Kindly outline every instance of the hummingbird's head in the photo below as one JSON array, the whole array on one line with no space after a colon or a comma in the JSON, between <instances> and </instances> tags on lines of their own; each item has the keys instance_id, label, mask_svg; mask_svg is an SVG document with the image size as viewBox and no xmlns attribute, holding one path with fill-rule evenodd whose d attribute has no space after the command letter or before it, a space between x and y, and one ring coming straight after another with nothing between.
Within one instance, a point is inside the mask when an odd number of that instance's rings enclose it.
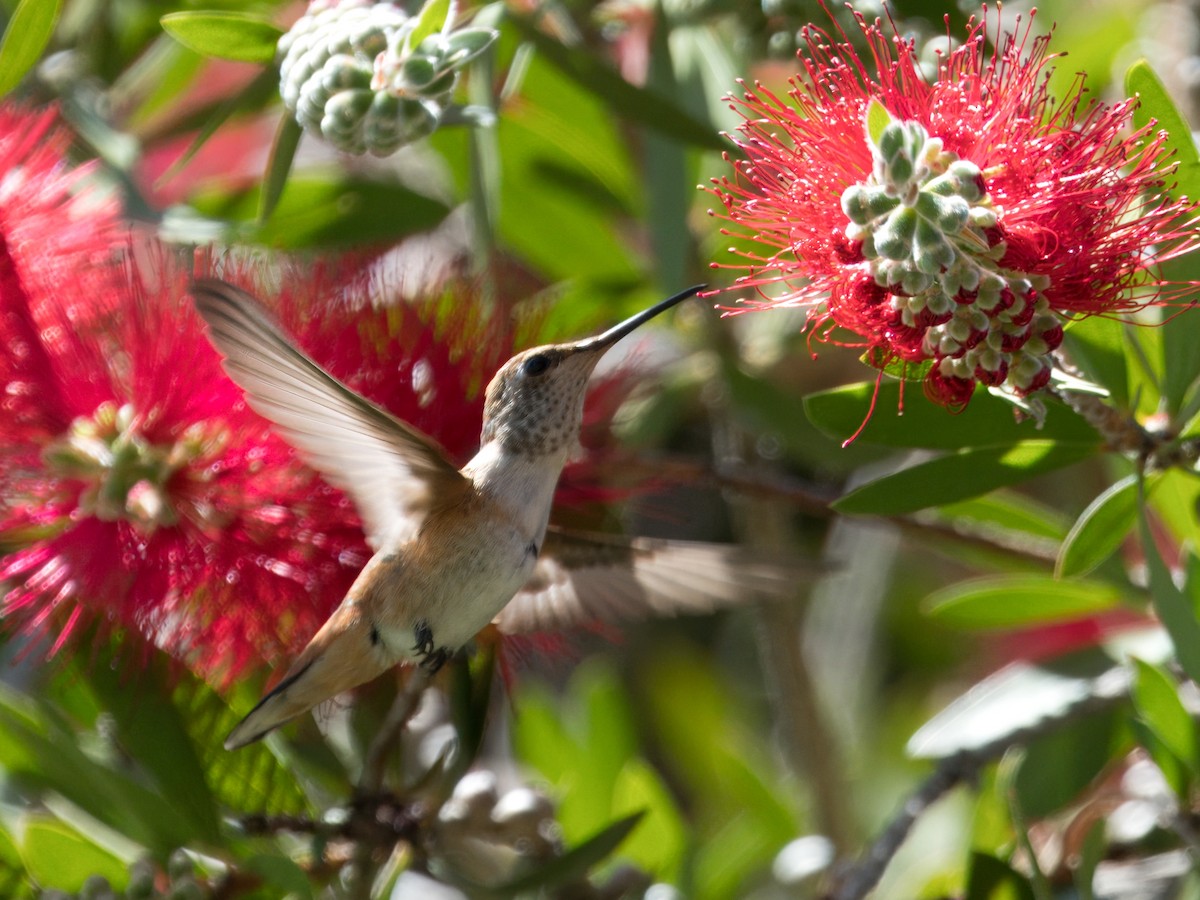
<instances>
[{"instance_id":1,"label":"hummingbird's head","mask_svg":"<svg viewBox=\"0 0 1200 900\"><path fill-rule=\"evenodd\" d=\"M578 436L588 380L599 360L611 346L645 322L703 289L702 284L679 293L628 319L599 335L576 342L541 346L517 354L500 369L487 387L481 441L485 444L497 439L508 452L542 455L570 448Z\"/></svg>"}]
</instances>

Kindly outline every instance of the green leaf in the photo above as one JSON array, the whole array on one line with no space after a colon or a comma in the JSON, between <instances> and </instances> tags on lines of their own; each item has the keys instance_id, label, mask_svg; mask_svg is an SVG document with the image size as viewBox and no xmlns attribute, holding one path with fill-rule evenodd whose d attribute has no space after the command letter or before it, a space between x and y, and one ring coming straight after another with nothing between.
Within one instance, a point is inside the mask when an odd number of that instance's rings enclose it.
<instances>
[{"instance_id":1,"label":"green leaf","mask_svg":"<svg viewBox=\"0 0 1200 900\"><path fill-rule=\"evenodd\" d=\"M203 56L245 62L267 64L274 60L278 41L284 32L264 17L249 13L230 11L181 11L162 16L160 22L165 31L185 46Z\"/></svg>"},{"instance_id":2,"label":"green leaf","mask_svg":"<svg viewBox=\"0 0 1200 900\"><path fill-rule=\"evenodd\" d=\"M501 895L514 897L541 888L548 888L563 884L585 876L587 872L614 852L637 826L643 814L639 811L614 822L584 842L544 865L528 875L517 879L495 890Z\"/></svg>"},{"instance_id":3,"label":"green leaf","mask_svg":"<svg viewBox=\"0 0 1200 900\"><path fill-rule=\"evenodd\" d=\"M1100 582L1060 580L1040 574L1017 574L981 577L963 582L930 595L924 603L927 614L941 624L969 630L985 630L1015 628L1073 619L1107 610L1120 604L1123 595L1116 587Z\"/></svg>"},{"instance_id":4,"label":"green leaf","mask_svg":"<svg viewBox=\"0 0 1200 900\"><path fill-rule=\"evenodd\" d=\"M1138 510L1139 533L1146 564L1152 603L1160 619L1170 635L1180 664L1189 678L1200 681L1200 625L1188 599L1175 584L1170 572L1160 556L1146 515L1145 492L1144 483L1139 483Z\"/></svg>"},{"instance_id":5,"label":"green leaf","mask_svg":"<svg viewBox=\"0 0 1200 900\"><path fill-rule=\"evenodd\" d=\"M298 783L298 777L311 777L311 772L296 758L279 759L268 742L259 742L234 752L226 751L222 745L224 738L240 718L219 695L199 679L188 678L177 684L173 699L202 764L206 783L221 805L234 809L268 813L296 813L307 810L306 799ZM239 708L252 706L252 697L247 696ZM333 790L344 789L346 785L337 785ZM289 748L301 753L290 743ZM255 692L243 691L256 697Z\"/></svg>"},{"instance_id":6,"label":"green leaf","mask_svg":"<svg viewBox=\"0 0 1200 900\"><path fill-rule=\"evenodd\" d=\"M1040 439L1023 441L1009 446L989 446L949 454L874 480L844 495L831 505L840 512L851 514L899 515L980 495L995 489L1020 483L1038 475L1082 461L1097 452L1098 446L1092 443L1060 443Z\"/></svg>"},{"instance_id":7,"label":"green leaf","mask_svg":"<svg viewBox=\"0 0 1200 900\"><path fill-rule=\"evenodd\" d=\"M113 666L96 664L87 671L85 678L116 723L118 739L125 750L152 775L161 795L203 840L215 844L220 841L219 818L215 799L208 786L205 773L179 711L169 698L163 695L159 686L168 683L166 672L158 678L146 678L136 686L127 683Z\"/></svg>"},{"instance_id":8,"label":"green leaf","mask_svg":"<svg viewBox=\"0 0 1200 900\"><path fill-rule=\"evenodd\" d=\"M42 887L77 892L91 875L104 876L115 889L121 890L128 881L128 871L124 862L88 840L72 828L59 821L40 817L27 819L21 828L20 851L29 875Z\"/></svg>"},{"instance_id":9,"label":"green leaf","mask_svg":"<svg viewBox=\"0 0 1200 900\"><path fill-rule=\"evenodd\" d=\"M1123 711L1111 709L1069 721L1050 733L1039 736L1027 745L1014 779L1014 786L1022 813L1031 820L1043 818L1073 803L1132 743L1124 726L1126 715Z\"/></svg>"},{"instance_id":10,"label":"green leaf","mask_svg":"<svg viewBox=\"0 0 1200 900\"><path fill-rule=\"evenodd\" d=\"M1192 774L1196 774L1198 761L1196 723L1181 702L1175 681L1159 668L1141 660L1133 659L1136 674L1132 695L1134 705L1143 722L1162 743Z\"/></svg>"},{"instance_id":11,"label":"green leaf","mask_svg":"<svg viewBox=\"0 0 1200 900\"><path fill-rule=\"evenodd\" d=\"M1079 861L1072 871L1072 878L1075 885L1079 900L1095 900L1093 885L1097 866L1105 857L1107 847L1106 822L1099 819L1094 822L1088 830L1079 854Z\"/></svg>"},{"instance_id":12,"label":"green leaf","mask_svg":"<svg viewBox=\"0 0 1200 900\"><path fill-rule=\"evenodd\" d=\"M653 767L639 759L631 759L620 772L613 789L613 807L615 813L622 814L644 809L645 815L622 849L622 857L630 860L642 870L656 873L662 880L671 880L679 868L688 844L688 831L668 789Z\"/></svg>"},{"instance_id":13,"label":"green leaf","mask_svg":"<svg viewBox=\"0 0 1200 900\"><path fill-rule=\"evenodd\" d=\"M890 113L877 98L872 97L867 109L865 119L866 134L869 140L877 146L886 127L894 121Z\"/></svg>"},{"instance_id":14,"label":"green leaf","mask_svg":"<svg viewBox=\"0 0 1200 900\"><path fill-rule=\"evenodd\" d=\"M11 18L0 45L0 96L9 93L35 64L41 56L52 36L62 8L62 0L21 0Z\"/></svg>"},{"instance_id":15,"label":"green leaf","mask_svg":"<svg viewBox=\"0 0 1200 900\"><path fill-rule=\"evenodd\" d=\"M417 47L426 37L443 31L448 24L447 20L451 10L451 0L426 0L418 12L412 29L405 41L405 49L411 49Z\"/></svg>"},{"instance_id":16,"label":"green leaf","mask_svg":"<svg viewBox=\"0 0 1200 900\"><path fill-rule=\"evenodd\" d=\"M1083 576L1094 570L1117 550L1135 526L1137 518L1138 485L1136 476L1128 476L1108 488L1089 504L1072 527L1062 544L1056 562L1055 573L1057 577Z\"/></svg>"},{"instance_id":17,"label":"green leaf","mask_svg":"<svg viewBox=\"0 0 1200 900\"><path fill-rule=\"evenodd\" d=\"M397 184L352 178L321 178L313 176L289 178L271 219L261 224L254 219L260 206L258 190L253 190L231 197L227 195L195 198L194 206L209 218L204 224L224 231L226 239L236 239L285 249L334 248L394 241L411 234L432 229L444 219L448 211L442 203Z\"/></svg>"},{"instance_id":18,"label":"green leaf","mask_svg":"<svg viewBox=\"0 0 1200 900\"><path fill-rule=\"evenodd\" d=\"M948 520L963 523L965 527L977 531L1007 531L1043 540L1062 541L1067 531L1068 523L1058 511L1023 494L1013 491L1000 490L985 496L939 507L937 513Z\"/></svg>"},{"instance_id":19,"label":"green leaf","mask_svg":"<svg viewBox=\"0 0 1200 900\"><path fill-rule=\"evenodd\" d=\"M593 54L580 47L568 47L541 31L533 19L514 15L511 20L526 40L533 44L539 54L594 96L605 101L616 115L660 132L686 143L709 149L728 150L726 143L711 125L682 110L668 98L632 84Z\"/></svg>"},{"instance_id":20,"label":"green leaf","mask_svg":"<svg viewBox=\"0 0 1200 900\"><path fill-rule=\"evenodd\" d=\"M259 199L257 219L260 224L265 223L270 219L283 194L303 130L298 121L286 112L281 120L273 142Z\"/></svg>"},{"instance_id":21,"label":"green leaf","mask_svg":"<svg viewBox=\"0 0 1200 900\"><path fill-rule=\"evenodd\" d=\"M141 784L91 759L77 747L77 736L45 706L23 697L10 688L0 687L0 765L12 776L36 789L56 791L88 814L137 843L161 854L196 840L199 836L168 802Z\"/></svg>"},{"instance_id":22,"label":"green leaf","mask_svg":"<svg viewBox=\"0 0 1200 900\"><path fill-rule=\"evenodd\" d=\"M1028 879L1003 861L993 856L972 850L969 863L964 900L1035 900L1035 893Z\"/></svg>"},{"instance_id":23,"label":"green leaf","mask_svg":"<svg viewBox=\"0 0 1200 900\"><path fill-rule=\"evenodd\" d=\"M819 429L842 441L849 437L870 417L856 441L903 447L955 450L967 447L1013 445L1026 440L1055 440L1099 444L1100 436L1080 416L1057 401L1047 400L1047 418L1040 430L1033 420L1017 421L1011 404L986 392L978 391L964 411L952 414L909 386L904 389L901 407L901 384L889 381L880 385L873 412L870 406L876 383L865 382L807 395L803 401L806 414Z\"/></svg>"},{"instance_id":24,"label":"green leaf","mask_svg":"<svg viewBox=\"0 0 1200 900\"><path fill-rule=\"evenodd\" d=\"M285 896L299 900L309 900L313 897L312 884L307 874L296 862L284 855L273 855L259 854L251 857L243 863L246 870L260 876L266 884L277 891L276 896Z\"/></svg>"},{"instance_id":25,"label":"green leaf","mask_svg":"<svg viewBox=\"0 0 1200 900\"><path fill-rule=\"evenodd\" d=\"M1125 344L1125 331L1128 326L1115 319L1099 316L1094 316L1070 324L1065 331L1064 345L1070 357L1089 379L1107 390L1114 405L1119 409L1128 409L1130 404L1129 387L1129 375Z\"/></svg>"},{"instance_id":26,"label":"green leaf","mask_svg":"<svg viewBox=\"0 0 1200 900\"><path fill-rule=\"evenodd\" d=\"M1157 129L1169 132L1165 147L1175 165L1172 177L1175 183L1167 192L1174 198L1200 198L1200 157L1189 124L1174 104L1162 82L1146 60L1138 60L1126 71L1126 90L1131 96L1136 95L1140 102L1134 113L1134 126L1140 128L1154 123ZM1169 413L1174 414L1179 411L1189 390L1200 376L1200 341L1195 341L1194 316L1180 316L1162 325L1163 380L1162 393ZM1168 260L1161 265L1164 281L1188 282L1200 275L1200 255L1192 253L1184 257Z\"/></svg>"}]
</instances>

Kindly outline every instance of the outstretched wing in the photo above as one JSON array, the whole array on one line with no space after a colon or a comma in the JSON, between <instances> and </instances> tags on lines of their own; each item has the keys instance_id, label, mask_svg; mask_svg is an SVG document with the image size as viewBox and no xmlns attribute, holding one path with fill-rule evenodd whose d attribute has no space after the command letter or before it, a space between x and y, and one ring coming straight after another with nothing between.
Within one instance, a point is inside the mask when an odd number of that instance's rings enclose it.
<instances>
[{"instance_id":1,"label":"outstretched wing","mask_svg":"<svg viewBox=\"0 0 1200 900\"><path fill-rule=\"evenodd\" d=\"M225 358L224 367L234 381L244 389L249 406L274 423L280 433L328 482L349 492L365 525L369 542L376 548L411 537L435 497L449 497L469 484L432 439L351 390L293 345L278 325L248 293L219 280L199 280L191 287L198 311L209 326L211 340Z\"/></svg>"},{"instance_id":2,"label":"outstretched wing","mask_svg":"<svg viewBox=\"0 0 1200 900\"><path fill-rule=\"evenodd\" d=\"M793 591L803 575L797 568L750 558L745 547L649 538L628 539L606 535L577 533L552 528L548 531L532 577L493 621L504 633L525 633L556 630L593 622L612 622L703 612Z\"/></svg>"}]
</instances>

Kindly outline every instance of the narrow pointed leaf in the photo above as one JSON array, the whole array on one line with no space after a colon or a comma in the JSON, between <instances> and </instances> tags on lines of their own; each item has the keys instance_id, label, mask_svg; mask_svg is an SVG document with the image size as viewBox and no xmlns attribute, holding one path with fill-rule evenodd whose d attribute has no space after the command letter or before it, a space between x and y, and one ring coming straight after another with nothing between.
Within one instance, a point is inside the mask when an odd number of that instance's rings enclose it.
<instances>
[{"instance_id":1,"label":"narrow pointed leaf","mask_svg":"<svg viewBox=\"0 0 1200 900\"><path fill-rule=\"evenodd\" d=\"M186 47L204 56L237 61L266 64L274 60L278 40L285 33L266 18L249 13L230 11L183 11L165 15L159 20L164 30Z\"/></svg>"},{"instance_id":2,"label":"narrow pointed leaf","mask_svg":"<svg viewBox=\"0 0 1200 900\"><path fill-rule=\"evenodd\" d=\"M846 494L831 505L842 513L886 515L899 515L980 495L995 489L1021 483L1035 476L1082 461L1097 452L1096 444L1029 440L1005 447L983 447L946 455L927 462L918 464L868 483Z\"/></svg>"},{"instance_id":3,"label":"narrow pointed leaf","mask_svg":"<svg viewBox=\"0 0 1200 900\"><path fill-rule=\"evenodd\" d=\"M515 897L536 889L557 886L584 876L595 866L613 853L636 827L643 816L643 812L637 812L616 821L583 843L575 847L528 875L511 882L496 891L499 895Z\"/></svg>"},{"instance_id":4,"label":"narrow pointed leaf","mask_svg":"<svg viewBox=\"0 0 1200 900\"><path fill-rule=\"evenodd\" d=\"M1123 595L1116 587L1100 582L1060 580L1040 574L1021 574L984 577L970 580L939 591L927 598L924 605L928 615L943 624L970 630L985 630L1015 628L1073 619L1105 611L1120 604Z\"/></svg>"},{"instance_id":5,"label":"narrow pointed leaf","mask_svg":"<svg viewBox=\"0 0 1200 900\"><path fill-rule=\"evenodd\" d=\"M1175 682L1164 671L1141 660L1134 659L1135 675L1132 694L1134 705L1140 717L1150 730L1175 757L1194 775L1197 770L1198 759L1196 723L1181 702Z\"/></svg>"},{"instance_id":6,"label":"narrow pointed leaf","mask_svg":"<svg viewBox=\"0 0 1200 900\"><path fill-rule=\"evenodd\" d=\"M1200 198L1200 156L1188 122L1175 105L1161 80L1146 60L1138 60L1126 72L1126 90L1141 101L1134 112L1134 125L1139 127L1153 123L1156 130L1166 130L1169 136L1166 145L1175 166L1170 178L1175 184L1167 189L1173 197ZM1200 376L1200 341L1195 340L1194 316L1178 316L1162 326L1163 378L1162 389L1168 412L1175 413L1180 409L1189 390ZM1200 277L1200 254L1194 253L1162 263L1162 277L1169 282L1186 282Z\"/></svg>"},{"instance_id":7,"label":"narrow pointed leaf","mask_svg":"<svg viewBox=\"0 0 1200 900\"><path fill-rule=\"evenodd\" d=\"M1180 664L1190 679L1200 682L1200 624L1189 600L1176 585L1169 570L1159 553L1150 528L1146 513L1144 484L1142 483L1138 500L1138 524L1152 601L1157 614L1170 635Z\"/></svg>"},{"instance_id":8,"label":"narrow pointed leaf","mask_svg":"<svg viewBox=\"0 0 1200 900\"><path fill-rule=\"evenodd\" d=\"M0 96L9 93L36 63L51 39L62 8L62 0L21 0L10 20L0 45Z\"/></svg>"},{"instance_id":9,"label":"narrow pointed leaf","mask_svg":"<svg viewBox=\"0 0 1200 900\"><path fill-rule=\"evenodd\" d=\"M1059 577L1085 576L1105 561L1119 548L1136 524L1138 489L1136 476L1129 476L1106 489L1084 510L1064 540L1057 559L1055 574Z\"/></svg>"},{"instance_id":10,"label":"narrow pointed leaf","mask_svg":"<svg viewBox=\"0 0 1200 900\"><path fill-rule=\"evenodd\" d=\"M277 130L264 178L259 202L258 221L263 224L270 218L283 194L299 142L303 132L301 125L289 114L285 113Z\"/></svg>"}]
</instances>

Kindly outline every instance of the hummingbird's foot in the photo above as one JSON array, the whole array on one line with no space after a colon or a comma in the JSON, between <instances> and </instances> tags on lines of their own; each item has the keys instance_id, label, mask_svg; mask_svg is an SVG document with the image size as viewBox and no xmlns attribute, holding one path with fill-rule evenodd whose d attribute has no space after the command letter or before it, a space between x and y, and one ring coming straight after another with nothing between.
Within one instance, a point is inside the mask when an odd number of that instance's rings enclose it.
<instances>
[{"instance_id":1,"label":"hummingbird's foot","mask_svg":"<svg viewBox=\"0 0 1200 900\"><path fill-rule=\"evenodd\" d=\"M451 655L451 651L444 647L435 647L432 630L426 620L422 619L415 624L414 635L417 641L413 648L421 658L420 666L432 675L438 671Z\"/></svg>"}]
</instances>

